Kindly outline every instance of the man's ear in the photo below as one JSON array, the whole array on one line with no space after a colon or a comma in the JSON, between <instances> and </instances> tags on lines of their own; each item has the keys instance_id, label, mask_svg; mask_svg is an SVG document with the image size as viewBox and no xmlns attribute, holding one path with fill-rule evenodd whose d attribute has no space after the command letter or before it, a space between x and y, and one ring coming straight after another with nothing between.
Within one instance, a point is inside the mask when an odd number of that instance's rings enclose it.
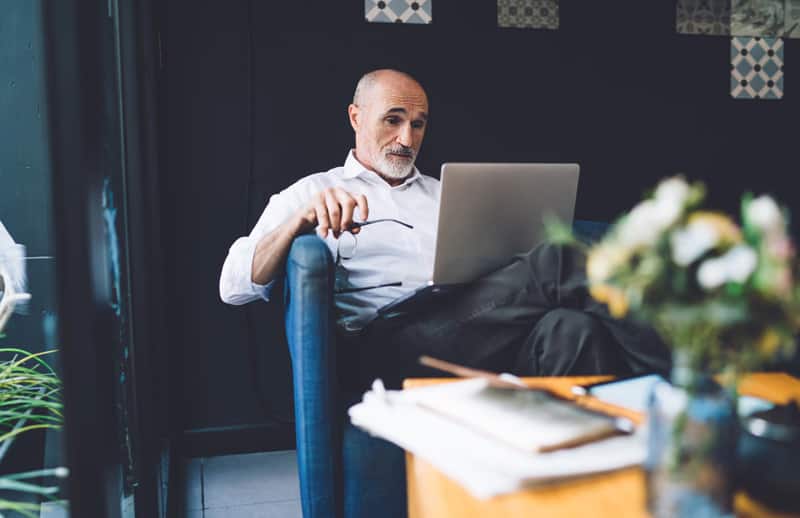
<instances>
[{"instance_id":1,"label":"man's ear","mask_svg":"<svg viewBox=\"0 0 800 518\"><path fill-rule=\"evenodd\" d=\"M348 113L350 124L354 131L357 131L360 123L360 108L354 104L350 104L348 107Z\"/></svg>"}]
</instances>

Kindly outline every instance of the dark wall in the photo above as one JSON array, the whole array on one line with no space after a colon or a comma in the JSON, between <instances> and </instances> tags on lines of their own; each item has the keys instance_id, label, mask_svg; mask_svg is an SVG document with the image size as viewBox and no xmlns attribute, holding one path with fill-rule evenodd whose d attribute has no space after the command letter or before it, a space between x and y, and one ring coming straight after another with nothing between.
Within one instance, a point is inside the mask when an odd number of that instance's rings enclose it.
<instances>
[{"instance_id":1,"label":"dark wall","mask_svg":"<svg viewBox=\"0 0 800 518\"><path fill-rule=\"evenodd\" d=\"M609 220L628 208L661 177L678 172L708 182L712 204L735 212L742 191L773 192L786 204L797 205L791 189L798 165L796 124L800 108L792 65L800 40L786 41L786 93L783 101L733 101L729 95L729 38L676 35L674 1L561 2L559 31L497 29L495 1L434 0L432 25L367 24L363 18L363 2L271 2L170 0L165 12L166 110L167 251L172 259L171 307L184 366L185 427L190 428L263 422L291 416L289 365L278 313L259 302L246 309L223 306L216 293L220 267L231 242L251 229L269 195L305 175L341 164L354 139L345 112L359 75L377 67L396 67L413 73L429 91L432 119L418 164L423 171L436 176L443 161L578 161L582 167L576 214L577 218ZM261 369L262 396L257 396L250 373L253 362Z\"/></svg>"},{"instance_id":2,"label":"dark wall","mask_svg":"<svg viewBox=\"0 0 800 518\"><path fill-rule=\"evenodd\" d=\"M248 2L193 2L180 0L167 3L164 7L162 40L164 68L161 92L163 112L162 168L164 176L163 208L164 251L168 261L168 320L174 330L172 354L176 354L183 371L172 373L182 379L177 411L182 412L185 430L240 426L292 420L290 365L286 348L271 334L261 334L264 328L279 332L281 327L276 308L258 304L246 309L227 306L220 302L217 289L220 270L229 246L236 237L248 232L248 189L251 166L251 81Z\"/></svg>"}]
</instances>

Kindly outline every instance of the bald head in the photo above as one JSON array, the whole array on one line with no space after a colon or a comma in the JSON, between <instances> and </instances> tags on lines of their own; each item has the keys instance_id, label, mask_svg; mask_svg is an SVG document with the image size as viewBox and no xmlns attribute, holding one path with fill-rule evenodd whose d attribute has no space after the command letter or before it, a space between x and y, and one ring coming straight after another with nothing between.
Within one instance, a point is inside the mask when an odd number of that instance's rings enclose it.
<instances>
[{"instance_id":1,"label":"bald head","mask_svg":"<svg viewBox=\"0 0 800 518\"><path fill-rule=\"evenodd\" d=\"M357 84L353 98L353 104L357 105L361 105L368 101L370 97L378 86L383 86L397 82L401 82L414 83L424 94L424 89L416 79L407 73L391 69L379 69L367 73L361 77Z\"/></svg>"}]
</instances>

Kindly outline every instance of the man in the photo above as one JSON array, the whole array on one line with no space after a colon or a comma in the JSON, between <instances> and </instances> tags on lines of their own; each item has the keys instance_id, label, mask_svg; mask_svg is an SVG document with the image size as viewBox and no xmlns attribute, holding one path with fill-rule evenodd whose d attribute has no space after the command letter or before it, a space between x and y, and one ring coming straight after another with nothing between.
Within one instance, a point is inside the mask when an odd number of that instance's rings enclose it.
<instances>
[{"instance_id":1,"label":"man","mask_svg":"<svg viewBox=\"0 0 800 518\"><path fill-rule=\"evenodd\" d=\"M305 177L271 199L252 232L233 243L219 279L221 297L226 303L241 304L260 298L268 300L272 284L280 274L294 237L313 230L325 240L337 262L335 300L338 312L339 349L348 373L342 378L362 387L378 376L390 386L397 386L404 377L430 374L415 361L421 353L482 368L511 371L519 375L614 374L667 369L668 353L655 334L632 323L616 321L587 294L581 258L557 247L541 246L492 273L451 294L434 306L391 320L376 318L376 309L427 281L432 273L436 218L440 188L438 180L422 174L413 166L424 137L429 111L427 95L421 85L408 74L392 70L376 70L361 77L347 113L357 141L342 167Z\"/></svg>"}]
</instances>

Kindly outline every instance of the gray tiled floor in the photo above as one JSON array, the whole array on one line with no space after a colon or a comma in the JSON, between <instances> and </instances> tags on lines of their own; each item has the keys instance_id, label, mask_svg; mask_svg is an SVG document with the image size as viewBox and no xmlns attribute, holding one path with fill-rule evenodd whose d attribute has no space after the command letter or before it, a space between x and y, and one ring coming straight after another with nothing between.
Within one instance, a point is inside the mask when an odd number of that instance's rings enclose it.
<instances>
[{"instance_id":1,"label":"gray tiled floor","mask_svg":"<svg viewBox=\"0 0 800 518\"><path fill-rule=\"evenodd\" d=\"M40 512L40 518L69 518L68 504L65 502L60 503L50 502L46 502L41 505Z\"/></svg>"},{"instance_id":2,"label":"gray tiled floor","mask_svg":"<svg viewBox=\"0 0 800 518\"><path fill-rule=\"evenodd\" d=\"M185 462L186 495L185 508L187 518L301 518L301 512L296 457L294 450L262 453L191 459Z\"/></svg>"}]
</instances>

